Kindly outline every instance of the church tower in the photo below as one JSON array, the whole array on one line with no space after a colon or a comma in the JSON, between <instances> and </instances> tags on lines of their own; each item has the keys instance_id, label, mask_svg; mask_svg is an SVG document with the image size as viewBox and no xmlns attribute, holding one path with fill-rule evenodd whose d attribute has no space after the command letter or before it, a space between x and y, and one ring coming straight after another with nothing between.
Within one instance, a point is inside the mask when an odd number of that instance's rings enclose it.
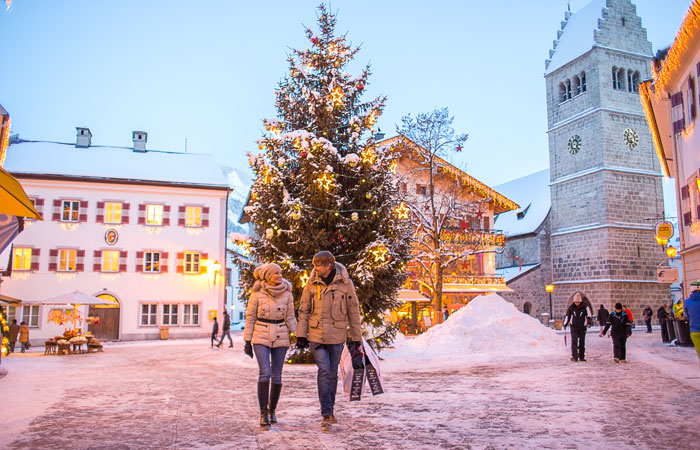
<instances>
[{"instance_id":1,"label":"church tower","mask_svg":"<svg viewBox=\"0 0 700 450\"><path fill-rule=\"evenodd\" d=\"M654 238L655 219L663 216L663 198L660 169L638 94L638 82L650 78L652 47L631 0L593 0L576 13L566 12L545 69L550 163L551 215L551 258L555 317L563 315L570 296L576 291L583 291L591 300L596 310L601 303L608 309L618 301L626 305L638 319L645 304L656 308L669 300L669 284L656 284L656 267L664 260L665 254Z\"/></svg>"}]
</instances>

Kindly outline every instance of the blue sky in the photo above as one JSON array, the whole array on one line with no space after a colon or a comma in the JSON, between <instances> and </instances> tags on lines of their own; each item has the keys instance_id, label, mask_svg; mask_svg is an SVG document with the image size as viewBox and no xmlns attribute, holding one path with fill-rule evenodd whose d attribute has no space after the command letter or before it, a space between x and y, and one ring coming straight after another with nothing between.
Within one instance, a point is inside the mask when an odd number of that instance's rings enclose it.
<instances>
[{"instance_id":1,"label":"blue sky","mask_svg":"<svg viewBox=\"0 0 700 450\"><path fill-rule=\"evenodd\" d=\"M26 139L74 142L76 125L90 127L94 144L131 146L131 130L148 131L148 149L179 151L187 151L213 154L223 164L248 170L246 151L257 152L256 139L261 135L261 118L275 116L274 89L287 70L286 56L291 48L307 48L302 24L315 27L317 1L131 0L109 1L81 0L44 1L14 0L10 11L0 11L0 36L2 60L0 67L0 103L11 113L13 132ZM390 136L402 116L447 106L455 117L455 129L471 136L456 162L481 181L492 186L548 167L543 64L568 4L565 0L429 1L335 0L330 7L339 13L337 31L363 47L350 71L356 73L368 62L373 72L366 96L388 95L387 108L377 124ZM670 45L689 6L689 0L636 0L635 4L655 50ZM588 0L571 1L572 12L584 6Z\"/></svg>"}]
</instances>

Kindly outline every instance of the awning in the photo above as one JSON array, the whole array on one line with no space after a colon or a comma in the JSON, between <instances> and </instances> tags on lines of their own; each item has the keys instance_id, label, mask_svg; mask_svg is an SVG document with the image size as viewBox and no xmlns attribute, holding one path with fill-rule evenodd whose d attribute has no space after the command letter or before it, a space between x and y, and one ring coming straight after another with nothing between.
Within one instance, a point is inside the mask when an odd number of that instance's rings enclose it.
<instances>
[{"instance_id":1,"label":"awning","mask_svg":"<svg viewBox=\"0 0 700 450\"><path fill-rule=\"evenodd\" d=\"M110 305L114 303L110 300L88 295L79 291L74 291L44 300L26 301L22 303L27 304L58 305Z\"/></svg>"},{"instance_id":2,"label":"awning","mask_svg":"<svg viewBox=\"0 0 700 450\"><path fill-rule=\"evenodd\" d=\"M36 210L23 189L20 183L11 175L0 167L0 214L4 214L12 216L26 217L34 219L43 220L41 216Z\"/></svg>"},{"instance_id":3,"label":"awning","mask_svg":"<svg viewBox=\"0 0 700 450\"><path fill-rule=\"evenodd\" d=\"M397 300L401 302L414 302L431 301L431 299L426 297L416 290L402 289L398 291Z\"/></svg>"},{"instance_id":4,"label":"awning","mask_svg":"<svg viewBox=\"0 0 700 450\"><path fill-rule=\"evenodd\" d=\"M21 300L15 298L0 294L0 303L8 304L11 305L16 306L20 304Z\"/></svg>"}]
</instances>

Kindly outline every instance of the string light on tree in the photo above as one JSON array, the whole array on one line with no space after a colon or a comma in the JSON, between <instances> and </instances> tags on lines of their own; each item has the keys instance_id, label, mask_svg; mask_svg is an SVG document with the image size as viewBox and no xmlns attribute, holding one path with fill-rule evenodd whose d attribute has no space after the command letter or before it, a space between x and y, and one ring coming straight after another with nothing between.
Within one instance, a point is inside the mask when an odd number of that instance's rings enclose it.
<instances>
[{"instance_id":1,"label":"string light on tree","mask_svg":"<svg viewBox=\"0 0 700 450\"><path fill-rule=\"evenodd\" d=\"M353 212L351 215L352 222L353 221L357 221L359 218L359 216L357 212Z\"/></svg>"}]
</instances>

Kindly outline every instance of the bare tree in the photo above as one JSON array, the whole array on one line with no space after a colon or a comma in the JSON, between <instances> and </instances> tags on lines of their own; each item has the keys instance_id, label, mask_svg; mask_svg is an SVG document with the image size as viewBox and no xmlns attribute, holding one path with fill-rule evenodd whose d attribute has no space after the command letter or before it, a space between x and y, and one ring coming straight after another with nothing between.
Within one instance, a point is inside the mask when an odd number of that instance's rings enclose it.
<instances>
[{"instance_id":1,"label":"bare tree","mask_svg":"<svg viewBox=\"0 0 700 450\"><path fill-rule=\"evenodd\" d=\"M455 133L452 125L454 117L450 117L447 107L432 112L419 114L414 118L409 115L402 117L402 126L396 128L400 138L398 145L400 151L411 152L417 163L416 172L428 172L426 193L407 202L411 217L416 230L413 236L414 244L414 260L420 268L422 281L431 289L433 309L436 323L442 322L443 274L473 254L489 245L480 238L483 234L475 233L457 242L449 237L457 230L481 228L473 219L481 216L481 204L490 200L490 198L466 201L465 189L454 175L455 167L447 162L448 155L461 149L469 135Z\"/></svg>"}]
</instances>

